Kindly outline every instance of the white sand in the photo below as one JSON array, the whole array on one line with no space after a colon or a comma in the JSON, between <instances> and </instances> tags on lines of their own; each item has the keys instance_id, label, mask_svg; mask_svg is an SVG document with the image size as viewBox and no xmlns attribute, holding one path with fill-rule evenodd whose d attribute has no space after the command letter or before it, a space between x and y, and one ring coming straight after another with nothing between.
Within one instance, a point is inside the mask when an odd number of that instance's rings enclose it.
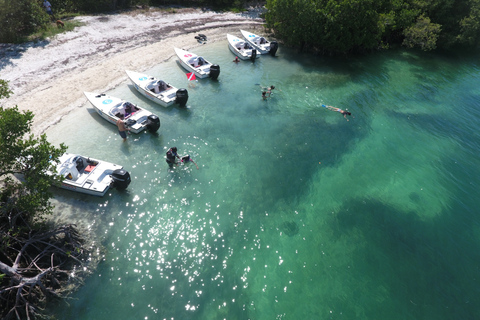
<instances>
[{"instance_id":1,"label":"white sand","mask_svg":"<svg viewBox=\"0 0 480 320\"><path fill-rule=\"evenodd\" d=\"M174 47L190 49L200 45L194 37L198 32L207 35L209 42L225 40L227 33L239 34L239 29L256 30L257 34L263 32L263 21L258 18L259 8L240 14L185 9L175 9L176 14L156 9L119 14L80 17L75 19L85 24L71 32L62 33L46 41L21 45L0 44L0 78L9 81L10 89L15 93L8 99L2 101L2 105L7 107L18 105L20 110L31 110L35 115L32 130L34 134L43 134L47 128L56 123L66 114L86 102L83 91L102 92L111 89L126 80L125 68L141 72L171 58L174 54Z\"/></svg>"}]
</instances>

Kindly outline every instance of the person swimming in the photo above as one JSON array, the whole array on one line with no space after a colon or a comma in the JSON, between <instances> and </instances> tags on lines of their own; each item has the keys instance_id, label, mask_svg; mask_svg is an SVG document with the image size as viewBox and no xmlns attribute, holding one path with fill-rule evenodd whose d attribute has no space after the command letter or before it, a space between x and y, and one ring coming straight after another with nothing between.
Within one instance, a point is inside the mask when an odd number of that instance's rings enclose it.
<instances>
[{"instance_id":1,"label":"person swimming","mask_svg":"<svg viewBox=\"0 0 480 320\"><path fill-rule=\"evenodd\" d=\"M272 84L271 86L267 88L267 93L269 98L271 96L272 92L275 88L274 84L273 86Z\"/></svg>"},{"instance_id":2,"label":"person swimming","mask_svg":"<svg viewBox=\"0 0 480 320\"><path fill-rule=\"evenodd\" d=\"M262 97L264 97L264 101L267 97L270 97L272 93L272 91L276 88L274 87L276 86L272 85L268 87L263 87L259 84L257 85L260 85L262 91ZM265 96L263 93L263 92L265 92Z\"/></svg>"},{"instance_id":3,"label":"person swimming","mask_svg":"<svg viewBox=\"0 0 480 320\"><path fill-rule=\"evenodd\" d=\"M322 104L321 106L332 111L338 112L342 114L347 121L349 121L346 116L349 115L350 117L351 113L350 112L343 110L342 109L330 106L327 106Z\"/></svg>"},{"instance_id":4,"label":"person swimming","mask_svg":"<svg viewBox=\"0 0 480 320\"><path fill-rule=\"evenodd\" d=\"M189 162L193 162L195 165L198 171L199 168L197 164L195 163L193 159L191 159L189 155L185 155L187 156L183 156L181 159L181 162L185 163L185 164Z\"/></svg>"}]
</instances>

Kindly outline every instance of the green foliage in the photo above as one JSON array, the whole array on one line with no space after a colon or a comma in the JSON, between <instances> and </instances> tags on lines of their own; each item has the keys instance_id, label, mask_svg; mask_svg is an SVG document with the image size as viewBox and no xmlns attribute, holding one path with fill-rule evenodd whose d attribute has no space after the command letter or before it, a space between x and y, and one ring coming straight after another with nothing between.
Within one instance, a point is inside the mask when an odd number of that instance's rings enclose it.
<instances>
[{"instance_id":1,"label":"green foliage","mask_svg":"<svg viewBox=\"0 0 480 320\"><path fill-rule=\"evenodd\" d=\"M27 222L33 221L36 215L50 213L52 208L49 201L51 197L50 187L59 181L57 176L48 173L56 171L52 162L56 160L67 150L63 143L59 148L55 147L48 142L45 134L36 139L30 132L33 116L31 111L20 112L17 107L11 108L0 107L0 177L2 185L0 196L0 218L5 218L14 212L21 215L23 220Z\"/></svg>"},{"instance_id":2,"label":"green foliage","mask_svg":"<svg viewBox=\"0 0 480 320\"><path fill-rule=\"evenodd\" d=\"M10 90L8 86L8 81L1 79L0 80L0 101L2 98L6 98L10 97L10 94L14 93L11 91Z\"/></svg>"},{"instance_id":3,"label":"green foliage","mask_svg":"<svg viewBox=\"0 0 480 320\"><path fill-rule=\"evenodd\" d=\"M52 22L47 24L46 27L39 30L29 35L28 38L29 41L42 40L53 37L58 34L61 33L74 30L75 27L79 27L83 24L79 21L71 20L64 20L64 27L62 28L58 27L56 23Z\"/></svg>"},{"instance_id":4,"label":"green foliage","mask_svg":"<svg viewBox=\"0 0 480 320\"><path fill-rule=\"evenodd\" d=\"M404 32L405 38L403 44L409 48L418 47L423 50L427 51L435 49L439 33L440 33L441 29L440 25L432 23L429 18L422 15L417 20L415 24L407 28Z\"/></svg>"},{"instance_id":5,"label":"green foliage","mask_svg":"<svg viewBox=\"0 0 480 320\"><path fill-rule=\"evenodd\" d=\"M51 4L54 15L57 16L66 14L71 13L76 13L80 12L85 13L92 13L105 12L115 10L128 8L133 5L137 1L127 0L48 0Z\"/></svg>"},{"instance_id":6,"label":"green foliage","mask_svg":"<svg viewBox=\"0 0 480 320\"><path fill-rule=\"evenodd\" d=\"M480 0L473 0L469 2L471 5L470 10L466 16L459 23L460 27L460 31L456 38L460 44L464 44L474 46L480 43Z\"/></svg>"},{"instance_id":7,"label":"green foliage","mask_svg":"<svg viewBox=\"0 0 480 320\"><path fill-rule=\"evenodd\" d=\"M425 50L431 50L437 47L447 47L459 44L475 46L480 43L480 0L267 0L268 11L266 15L267 27L273 29L275 35L287 45L313 49L324 52L335 53L361 52L379 48L385 48L396 43L403 44L408 47L419 47Z\"/></svg>"},{"instance_id":8,"label":"green foliage","mask_svg":"<svg viewBox=\"0 0 480 320\"><path fill-rule=\"evenodd\" d=\"M30 0L0 0L0 21L2 21L2 26L0 29L0 43L13 43L22 41L24 37L38 29L42 28L49 20L49 18L45 11L41 6L41 2Z\"/></svg>"},{"instance_id":9,"label":"green foliage","mask_svg":"<svg viewBox=\"0 0 480 320\"><path fill-rule=\"evenodd\" d=\"M361 50L377 48L381 35L378 21L380 20L378 9L380 2L372 0L267 0L268 11L266 17L268 27L273 28L278 35L286 44L293 45L307 46L330 52L346 52L352 50Z\"/></svg>"}]
</instances>

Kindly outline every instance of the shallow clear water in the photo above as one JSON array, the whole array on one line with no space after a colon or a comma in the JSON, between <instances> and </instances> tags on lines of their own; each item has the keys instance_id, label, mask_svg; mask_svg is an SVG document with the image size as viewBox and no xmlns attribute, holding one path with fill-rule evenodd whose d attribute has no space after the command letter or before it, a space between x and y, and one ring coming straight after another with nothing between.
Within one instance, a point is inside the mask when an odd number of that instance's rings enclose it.
<instances>
[{"instance_id":1,"label":"shallow clear water","mask_svg":"<svg viewBox=\"0 0 480 320\"><path fill-rule=\"evenodd\" d=\"M480 313L479 279L480 245L478 178L480 140L477 130L480 124L480 69L475 56L448 56L392 51L346 60L303 55L281 47L277 57L263 56L254 64L248 62L232 63L233 56L224 42L206 45L193 50L222 67L218 82L206 79L188 83L185 72L174 59L145 72L189 90L189 108L155 106L138 94L128 82L108 93L142 105L160 116L162 125L157 136L147 133L132 136L123 144L114 126L99 117L88 102L46 133L53 143L65 142L72 152L124 165L133 177L127 192L112 191L102 199L58 190L56 196L63 214L95 231L106 248L104 260L67 307L63 304L55 311L60 319L471 319ZM192 164L169 171L164 156L170 146L177 146L180 154L190 154L201 169ZM352 111L348 123L341 115L321 107L323 103ZM262 102L260 86L276 85L272 98Z\"/></svg>"}]
</instances>

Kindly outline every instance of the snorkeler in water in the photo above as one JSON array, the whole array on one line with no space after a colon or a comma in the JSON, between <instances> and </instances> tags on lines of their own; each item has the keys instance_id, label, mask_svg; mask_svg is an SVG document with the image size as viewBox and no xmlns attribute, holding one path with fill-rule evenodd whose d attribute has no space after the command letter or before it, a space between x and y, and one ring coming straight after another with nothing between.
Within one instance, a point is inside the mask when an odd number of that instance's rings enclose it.
<instances>
[{"instance_id":1,"label":"snorkeler in water","mask_svg":"<svg viewBox=\"0 0 480 320\"><path fill-rule=\"evenodd\" d=\"M189 155L185 155L187 156L183 156L181 159L181 162L185 163L185 164L189 162L193 162L195 165L198 171L199 168L197 164L195 163L193 159L191 159Z\"/></svg>"},{"instance_id":2,"label":"snorkeler in water","mask_svg":"<svg viewBox=\"0 0 480 320\"><path fill-rule=\"evenodd\" d=\"M342 109L330 106L323 105L321 106L332 111L338 112L342 114L347 121L349 121L346 116L349 115L350 117L351 113L350 112L343 110Z\"/></svg>"}]
</instances>

